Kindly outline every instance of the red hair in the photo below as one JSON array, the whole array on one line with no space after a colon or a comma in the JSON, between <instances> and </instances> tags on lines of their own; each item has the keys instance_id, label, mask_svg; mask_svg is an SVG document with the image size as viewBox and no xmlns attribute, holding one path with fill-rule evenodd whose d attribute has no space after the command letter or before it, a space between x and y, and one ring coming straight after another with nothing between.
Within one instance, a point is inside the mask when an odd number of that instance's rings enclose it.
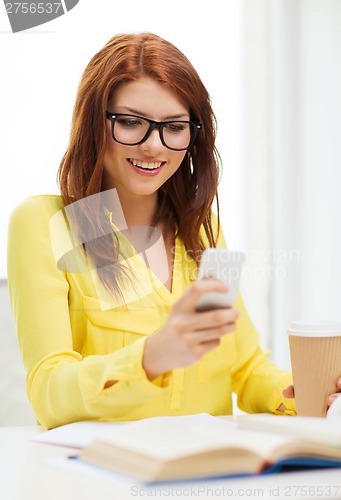
<instances>
[{"instance_id":1,"label":"red hair","mask_svg":"<svg viewBox=\"0 0 341 500\"><path fill-rule=\"evenodd\" d=\"M105 115L108 101L118 85L125 81L135 80L142 76L147 76L166 86L174 92L188 105L191 119L201 122L202 126L194 144L175 173L159 190L159 208L153 224L163 220L167 231L176 229L186 248L197 262L204 247L200 232L201 225L203 226L210 246L215 246L217 236L212 229L211 220L211 206L217 194L220 159L215 147L216 127L215 117L212 109L209 95L196 70L182 52L173 45L155 34L142 33L140 34L121 34L113 37L90 61L84 72L80 83L74 108L69 146L59 167L58 176L62 198L65 205L91 195L98 193L102 190L103 160L106 148L106 140Z\"/></svg>"}]
</instances>

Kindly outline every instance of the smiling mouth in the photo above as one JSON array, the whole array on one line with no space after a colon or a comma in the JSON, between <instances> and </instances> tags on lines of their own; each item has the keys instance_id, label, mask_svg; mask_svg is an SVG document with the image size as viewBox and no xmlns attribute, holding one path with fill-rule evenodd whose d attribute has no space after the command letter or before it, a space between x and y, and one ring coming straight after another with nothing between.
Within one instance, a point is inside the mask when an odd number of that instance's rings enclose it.
<instances>
[{"instance_id":1,"label":"smiling mouth","mask_svg":"<svg viewBox=\"0 0 341 500\"><path fill-rule=\"evenodd\" d=\"M136 160L132 158L129 158L128 161L133 165L144 170L155 170L161 167L165 162L147 162Z\"/></svg>"}]
</instances>

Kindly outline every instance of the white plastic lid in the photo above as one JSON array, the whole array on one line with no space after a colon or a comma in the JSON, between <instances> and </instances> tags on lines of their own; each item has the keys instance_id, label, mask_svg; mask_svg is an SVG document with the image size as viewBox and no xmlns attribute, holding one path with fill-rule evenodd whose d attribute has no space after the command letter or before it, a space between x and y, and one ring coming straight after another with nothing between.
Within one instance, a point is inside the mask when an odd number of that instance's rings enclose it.
<instances>
[{"instance_id":1,"label":"white plastic lid","mask_svg":"<svg viewBox=\"0 0 341 500\"><path fill-rule=\"evenodd\" d=\"M310 337L322 337L341 336L341 322L331 321L322 321L324 320L310 321L299 320L291 322L290 326L291 327L287 329L287 333L290 335Z\"/></svg>"}]
</instances>

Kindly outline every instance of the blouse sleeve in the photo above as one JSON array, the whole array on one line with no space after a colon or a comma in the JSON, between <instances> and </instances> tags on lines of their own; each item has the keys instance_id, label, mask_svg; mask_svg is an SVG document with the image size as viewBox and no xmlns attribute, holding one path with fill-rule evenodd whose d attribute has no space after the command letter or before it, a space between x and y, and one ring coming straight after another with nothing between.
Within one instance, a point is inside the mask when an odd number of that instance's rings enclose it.
<instances>
[{"instance_id":1,"label":"blouse sleeve","mask_svg":"<svg viewBox=\"0 0 341 500\"><path fill-rule=\"evenodd\" d=\"M8 253L8 277L11 302L19 343L27 374L27 393L39 422L48 428L79 420L119 418L145 402L163 390L158 379L150 383L142 366L144 344L146 337L142 337L132 344L110 354L82 356L74 347L69 310L69 283L65 273L58 269L54 259L49 230L49 221L52 215L50 205L41 201L40 197L33 197L26 200L13 211L9 224ZM105 388L105 383L110 380L118 381L109 388Z\"/></svg>"},{"instance_id":2,"label":"blouse sleeve","mask_svg":"<svg viewBox=\"0 0 341 500\"><path fill-rule=\"evenodd\" d=\"M232 391L237 394L237 398L238 407L242 410L249 413L262 413L267 412L279 414L294 415L296 414L295 400L286 398L282 395L282 390L293 383L291 373L279 369L274 362L268 359L270 353L261 349L259 343L259 335L250 319L240 294L239 295L236 302L236 307L241 313L237 323L237 329L235 333L237 357L232 370ZM282 403L287 408L283 411L278 410Z\"/></svg>"}]
</instances>

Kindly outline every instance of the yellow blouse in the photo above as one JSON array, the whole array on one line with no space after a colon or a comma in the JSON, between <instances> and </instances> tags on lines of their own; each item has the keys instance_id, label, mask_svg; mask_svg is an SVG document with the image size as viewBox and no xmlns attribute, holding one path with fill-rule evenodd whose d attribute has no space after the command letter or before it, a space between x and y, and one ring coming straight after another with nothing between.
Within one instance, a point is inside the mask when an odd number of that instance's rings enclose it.
<instances>
[{"instance_id":1,"label":"yellow blouse","mask_svg":"<svg viewBox=\"0 0 341 500\"><path fill-rule=\"evenodd\" d=\"M292 383L291 375L280 370L267 358L268 354L260 349L258 335L248 316L240 296L235 305L240 312L236 331L225 336L218 347L188 368L174 370L150 382L141 364L146 336L159 330L165 322L174 301L180 297L196 276L196 264L189 257L181 240L177 238L176 242L171 292L156 279L150 281L150 269L140 260L136 265L142 284L151 283L151 290L129 299L127 306L115 305L98 294L99 285L94 272L81 266L77 272L62 271L56 263L63 250L65 236L56 216L64 206L58 195L43 195L29 198L16 207L12 214L9 226L8 273L11 302L20 346L27 374L27 392L39 423L49 428L80 420L132 420L159 415L181 415L205 412L215 415L232 414L232 391L238 394L238 407L247 412L269 412L278 413L277 408L284 402L287 414L295 414L294 400L284 399L281 390ZM109 380L119 381L108 388L104 387ZM222 235L217 246L226 246Z\"/></svg>"}]
</instances>

